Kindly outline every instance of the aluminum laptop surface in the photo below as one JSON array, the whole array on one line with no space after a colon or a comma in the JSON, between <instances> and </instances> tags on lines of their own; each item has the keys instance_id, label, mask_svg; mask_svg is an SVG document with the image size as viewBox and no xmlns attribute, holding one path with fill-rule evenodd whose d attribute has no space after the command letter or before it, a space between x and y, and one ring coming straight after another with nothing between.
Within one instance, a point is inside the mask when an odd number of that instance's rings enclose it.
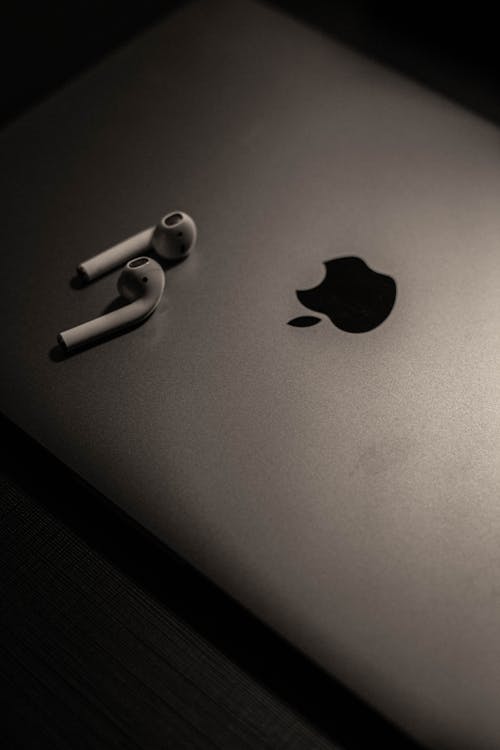
<instances>
[{"instance_id":1,"label":"aluminum laptop surface","mask_svg":"<svg viewBox=\"0 0 500 750\"><path fill-rule=\"evenodd\" d=\"M116 504L366 700L420 740L438 748L491 748L500 745L500 187L500 137L496 127L265 5L244 0L190 3L7 128L0 137L2 213L2 367L0 407L5 414ZM188 260L167 270L165 295L156 313L141 327L66 359L56 347L56 332L100 314L116 297L117 272L79 290L70 283L78 262L156 221L175 208L189 212L197 220L200 242ZM361 258L369 268L394 280L398 291L392 311L380 325L362 334L339 329L327 315L304 308L295 292L319 286L325 275L324 262L343 257ZM320 318L314 327L288 326L291 319L307 315Z\"/></svg>"}]
</instances>

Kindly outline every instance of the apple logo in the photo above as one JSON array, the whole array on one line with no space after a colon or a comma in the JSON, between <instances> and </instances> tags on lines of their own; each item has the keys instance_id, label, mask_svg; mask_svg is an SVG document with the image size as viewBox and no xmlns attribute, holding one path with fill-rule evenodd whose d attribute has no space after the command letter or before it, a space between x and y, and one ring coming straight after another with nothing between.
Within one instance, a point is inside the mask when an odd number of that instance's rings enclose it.
<instances>
[{"instance_id":1,"label":"apple logo","mask_svg":"<svg viewBox=\"0 0 500 750\"><path fill-rule=\"evenodd\" d=\"M392 277L374 271L360 257L351 256L336 258L324 263L326 274L322 282L312 289L295 291L299 301L310 310L327 315L333 324L343 331L354 333L361 333L369 331L381 324L389 315L394 305L396 297L396 283ZM302 316L291 320L287 324L297 327L304 327L318 324L322 319L315 316Z\"/></svg>"}]
</instances>

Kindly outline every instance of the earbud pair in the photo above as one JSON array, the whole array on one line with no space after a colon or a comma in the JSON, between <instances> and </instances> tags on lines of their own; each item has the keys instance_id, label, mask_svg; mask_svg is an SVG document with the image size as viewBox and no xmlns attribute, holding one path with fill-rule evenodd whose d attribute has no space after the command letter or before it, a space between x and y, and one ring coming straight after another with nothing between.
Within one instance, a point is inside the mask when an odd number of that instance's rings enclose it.
<instances>
[{"instance_id":1,"label":"earbud pair","mask_svg":"<svg viewBox=\"0 0 500 750\"><path fill-rule=\"evenodd\" d=\"M148 257L133 257L138 253L154 249L159 256L168 260L177 260L187 256L196 243L197 232L195 223L191 217L179 210L165 215L157 226L145 230L85 261L78 266L77 271L87 281L92 281L127 261L126 265L119 277L117 284L118 292L129 304L99 317L58 334L57 339L59 343L67 352L144 321L152 314L160 302L165 286L165 274L159 263Z\"/></svg>"}]
</instances>

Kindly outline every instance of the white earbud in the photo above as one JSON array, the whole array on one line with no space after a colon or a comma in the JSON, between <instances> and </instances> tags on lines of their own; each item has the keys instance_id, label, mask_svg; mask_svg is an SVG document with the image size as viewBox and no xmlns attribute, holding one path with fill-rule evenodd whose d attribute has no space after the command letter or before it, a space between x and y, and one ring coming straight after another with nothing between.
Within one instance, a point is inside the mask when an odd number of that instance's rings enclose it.
<instances>
[{"instance_id":1,"label":"white earbud","mask_svg":"<svg viewBox=\"0 0 500 750\"><path fill-rule=\"evenodd\" d=\"M130 303L118 309L58 334L57 339L59 343L67 352L74 349L93 342L103 337L142 322L152 314L160 302L165 287L165 276L162 268L156 261L146 257L140 257L129 261L118 278L117 286L119 293Z\"/></svg>"},{"instance_id":2,"label":"white earbud","mask_svg":"<svg viewBox=\"0 0 500 750\"><path fill-rule=\"evenodd\" d=\"M87 281L91 281L124 263L138 254L148 251L152 247L163 259L176 260L187 256L196 244L197 232L195 221L187 214L176 210L163 217L158 225L142 231L81 263L77 268L78 273Z\"/></svg>"}]
</instances>

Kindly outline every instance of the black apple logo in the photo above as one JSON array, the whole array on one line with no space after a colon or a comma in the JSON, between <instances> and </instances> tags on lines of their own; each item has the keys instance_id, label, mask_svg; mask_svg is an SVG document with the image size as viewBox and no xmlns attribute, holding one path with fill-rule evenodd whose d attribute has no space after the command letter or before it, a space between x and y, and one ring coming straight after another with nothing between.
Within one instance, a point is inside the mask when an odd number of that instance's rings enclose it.
<instances>
[{"instance_id":1,"label":"black apple logo","mask_svg":"<svg viewBox=\"0 0 500 750\"><path fill-rule=\"evenodd\" d=\"M361 333L369 331L381 324L389 315L394 305L396 297L396 283L392 277L374 271L359 257L350 256L338 258L325 262L326 276L318 286L307 290L298 290L296 294L300 302L309 309L327 315L335 326L344 331L355 333ZM314 316L302 316L289 321L289 325L301 327L314 325L322 320Z\"/></svg>"}]
</instances>

